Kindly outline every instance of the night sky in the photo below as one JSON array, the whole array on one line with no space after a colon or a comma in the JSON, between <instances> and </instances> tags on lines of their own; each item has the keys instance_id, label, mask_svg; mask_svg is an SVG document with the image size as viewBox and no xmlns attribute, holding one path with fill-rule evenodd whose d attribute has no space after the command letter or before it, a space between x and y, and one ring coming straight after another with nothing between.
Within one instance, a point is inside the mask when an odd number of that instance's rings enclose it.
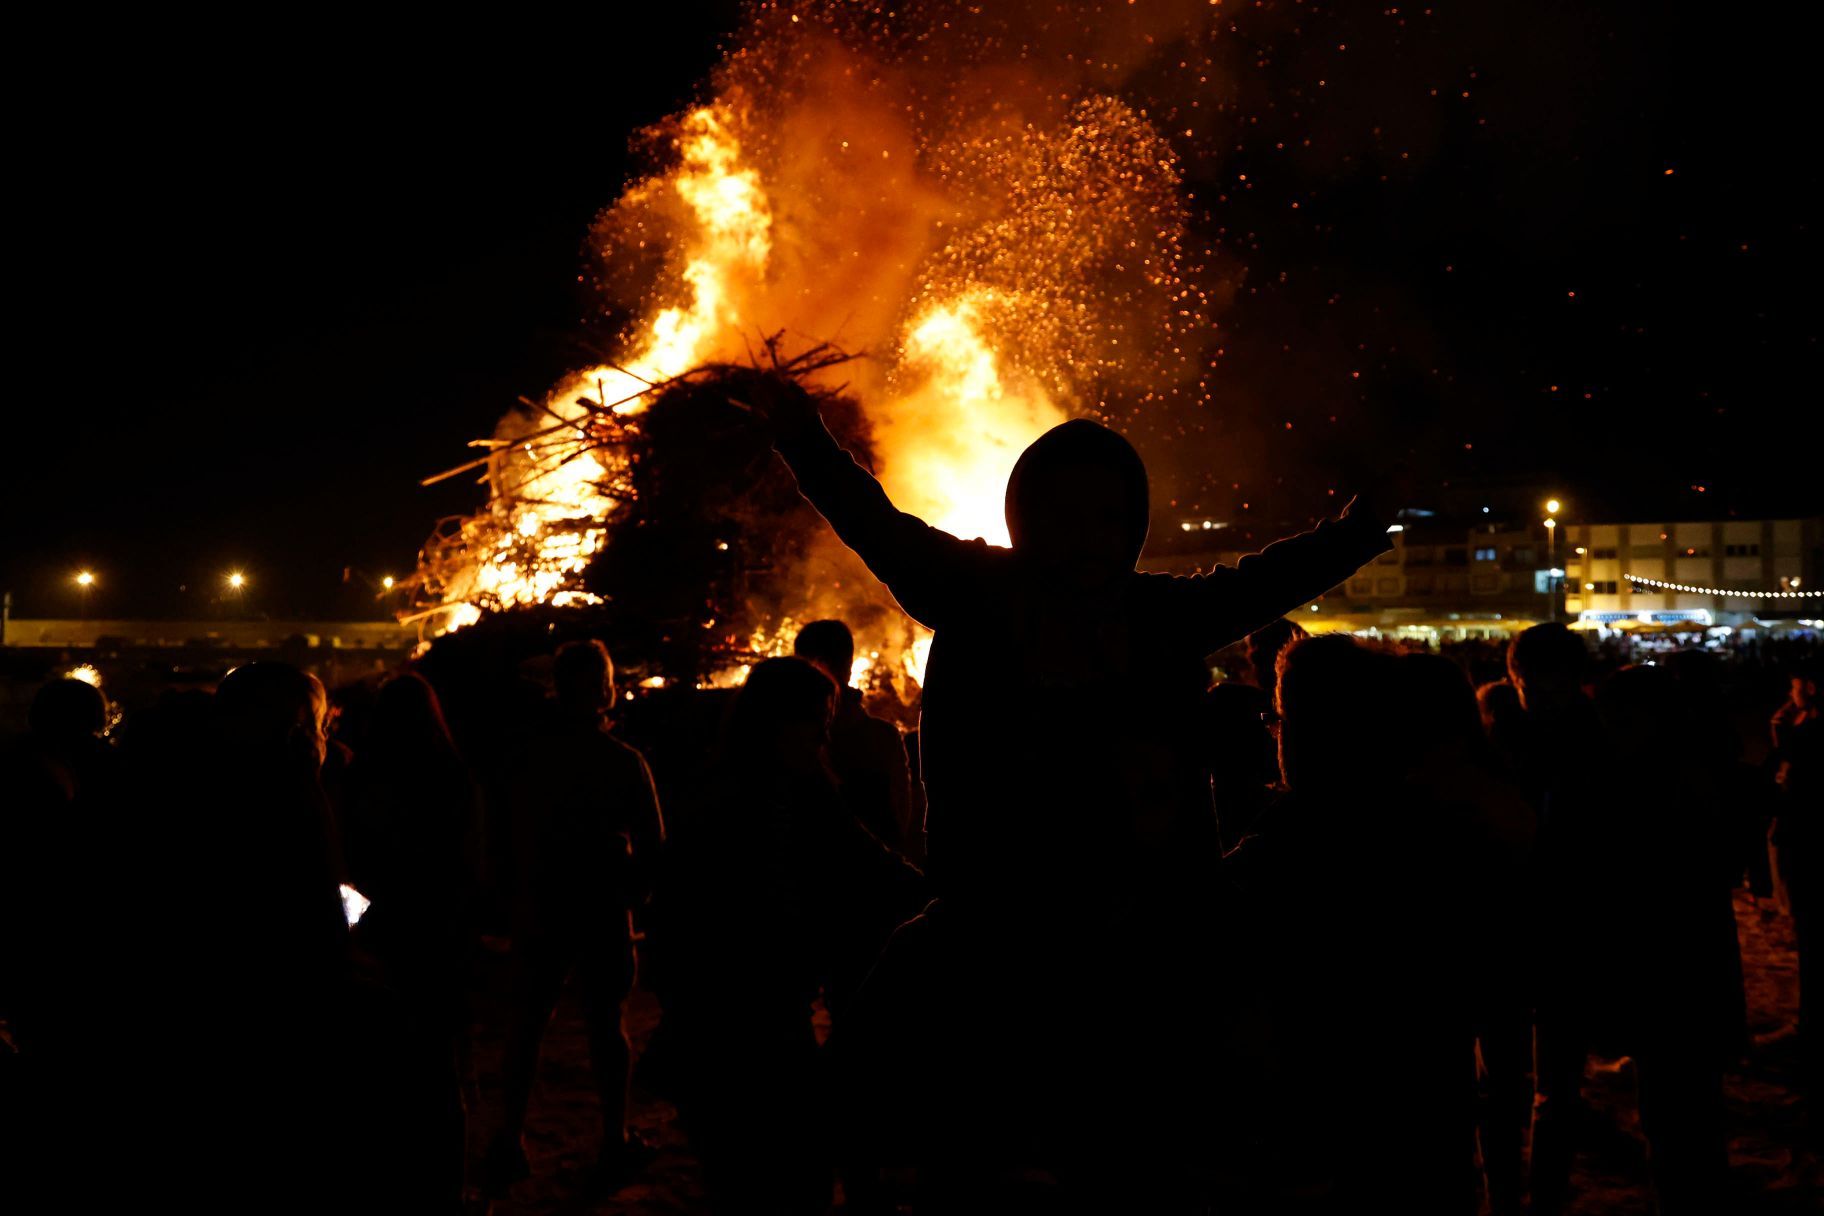
<instances>
[{"instance_id":1,"label":"night sky","mask_svg":"<svg viewBox=\"0 0 1824 1216\"><path fill-rule=\"evenodd\" d=\"M60 31L42 51L49 87L15 115L15 298L26 319L7 433L0 581L20 615L75 613L74 571L96 570L91 615L207 614L228 568L247 571L250 608L274 614L375 614L371 580L404 573L437 518L479 506L482 490L461 480L422 490L419 478L458 462L520 393L539 394L569 365L590 304L578 280L587 225L625 183L629 134L688 102L738 19L735 4L690 4L629 18L622 4L540 25L223 29L169 24ZM1257 513L1298 517L1338 448L1415 461L1437 483L1538 482L1599 518L1824 512L1815 452L1798 430L1815 408L1815 112L1803 39L1718 9L1501 2L1413 7L1236 4L1227 48L1238 75L1191 166L1202 234L1247 274L1217 321L1225 352L1212 386L1259 403L1211 458ZM1227 510L1207 485L1183 487L1184 499Z\"/></svg>"}]
</instances>

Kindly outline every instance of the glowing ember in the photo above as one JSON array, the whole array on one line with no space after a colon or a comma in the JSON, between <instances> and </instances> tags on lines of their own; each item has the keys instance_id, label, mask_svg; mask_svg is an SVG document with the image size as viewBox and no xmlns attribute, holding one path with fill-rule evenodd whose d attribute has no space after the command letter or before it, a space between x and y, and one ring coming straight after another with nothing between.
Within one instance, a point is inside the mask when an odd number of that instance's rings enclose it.
<instances>
[{"instance_id":1,"label":"glowing ember","mask_svg":"<svg viewBox=\"0 0 1824 1216\"><path fill-rule=\"evenodd\" d=\"M353 887L345 883L339 886L340 898L345 919L350 929L356 925L372 904L363 894Z\"/></svg>"}]
</instances>

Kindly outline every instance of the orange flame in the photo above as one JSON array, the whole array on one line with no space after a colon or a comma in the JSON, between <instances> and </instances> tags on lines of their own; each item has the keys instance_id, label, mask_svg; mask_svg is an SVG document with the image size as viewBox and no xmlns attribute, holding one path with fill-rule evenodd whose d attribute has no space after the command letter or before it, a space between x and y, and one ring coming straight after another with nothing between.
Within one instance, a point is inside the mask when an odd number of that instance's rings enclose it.
<instances>
[{"instance_id":1,"label":"orange flame","mask_svg":"<svg viewBox=\"0 0 1824 1216\"><path fill-rule=\"evenodd\" d=\"M1008 544L1002 504L1006 478L1023 447L1125 377L1154 386L1162 380L1149 352L1182 353L1180 335L1199 306L1178 271L1183 219L1173 152L1142 114L1112 97L1089 97L1040 121L1009 121L1005 114L924 129L892 82L849 50L822 45L798 59L730 61L715 101L687 112L669 126L670 167L633 185L604 217L597 231L615 287L638 298L619 360L569 375L542 400L542 412L503 419L490 457L491 509L464 529L473 564L440 587L447 629L475 619L481 607L588 601L580 578L605 547L630 482L627 457L583 429L603 406L632 421L650 407L651 386L709 362L745 362L756 336L783 330L868 351L851 387L872 427L878 475L898 505L959 536ZM855 678L922 680L930 634L908 622L857 639L870 662ZM872 589L843 587L780 606L771 627L749 641L751 654L781 653L793 620L845 609L844 595L880 604Z\"/></svg>"}]
</instances>

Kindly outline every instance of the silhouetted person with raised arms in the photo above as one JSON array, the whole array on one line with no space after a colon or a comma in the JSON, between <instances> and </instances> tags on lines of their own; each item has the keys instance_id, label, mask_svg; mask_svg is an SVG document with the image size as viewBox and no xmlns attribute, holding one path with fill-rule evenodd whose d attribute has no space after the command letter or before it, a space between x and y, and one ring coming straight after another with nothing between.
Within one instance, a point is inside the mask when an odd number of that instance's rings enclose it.
<instances>
[{"instance_id":1,"label":"silhouetted person with raised arms","mask_svg":"<svg viewBox=\"0 0 1824 1216\"><path fill-rule=\"evenodd\" d=\"M1096 1113L1107 1101L1139 1100L1138 1109L1164 1110L1166 1088L1188 1083L1182 1050L1194 1018L1186 959L1202 956L1208 886L1219 848L1197 738L1197 701L1208 680L1203 657L1331 588L1388 546L1384 526L1359 506L1311 532L1195 578L1140 574L1135 567L1150 524L1146 470L1134 448L1116 432L1084 419L1063 423L1036 440L1019 458L1005 491L1010 550L955 537L895 508L876 480L837 445L799 385L758 375L732 389L768 421L802 491L915 619L934 629L921 716L921 769L928 796L927 858L939 905L897 936L877 972L883 1018L894 1007L937 1021L924 1039L930 1066L879 1061L919 1092L887 1099L888 1077L858 1084L903 1113L950 1085L946 1103L914 1117L927 1160L942 1158L958 1170L1026 1166L1026 1175L1074 1171L1079 1190L1130 1172L1142 1154L1165 1158L1146 1185L1171 1189L1170 1162L1183 1149L1142 1119L1113 1131ZM913 1013L905 989L925 990L940 1008ZM908 1037L883 1025L872 1037L896 1047ZM1163 1017L1187 1024L1134 1027Z\"/></svg>"},{"instance_id":2,"label":"silhouetted person with raised arms","mask_svg":"<svg viewBox=\"0 0 1824 1216\"><path fill-rule=\"evenodd\" d=\"M636 975L631 913L649 896L665 831L650 770L639 752L614 737L605 716L615 695L613 668L606 646L589 639L561 646L552 669L557 694L513 784L511 882L508 897L512 944L508 1039L503 1067L504 1119L484 1158L483 1189L498 1194L530 1172L520 1141L544 1029L573 970L580 986L606 1142L598 1164L598 1182L608 1185L639 1165L643 1148L626 1129L626 1091L630 1061L622 1008Z\"/></svg>"}]
</instances>

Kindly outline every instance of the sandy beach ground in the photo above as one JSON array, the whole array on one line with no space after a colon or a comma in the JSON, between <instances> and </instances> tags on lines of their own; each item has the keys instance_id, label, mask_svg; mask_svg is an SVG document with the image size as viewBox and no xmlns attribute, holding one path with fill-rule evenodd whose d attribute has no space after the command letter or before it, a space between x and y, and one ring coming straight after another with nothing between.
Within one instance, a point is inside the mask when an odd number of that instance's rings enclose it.
<instances>
[{"instance_id":1,"label":"sandy beach ground","mask_svg":"<svg viewBox=\"0 0 1824 1216\"><path fill-rule=\"evenodd\" d=\"M1743 951L1753 1052L1727 1079L1730 1156L1743 1214L1809 1214L1824 1210L1824 1183L1815 1131L1808 1136L1792 1081L1795 1069L1796 964L1789 921L1771 905L1737 894L1737 920ZM591 1192L588 1179L601 1134L577 998L567 990L547 1035L525 1137L534 1175L492 1206L494 1216L601 1214L652 1216L705 1210L700 1170L678 1126L675 1108L635 1086L632 1123L657 1152L656 1160L639 1178L610 1193ZM1652 1209L1630 1062L1594 1060L1586 1091L1600 1117L1598 1134L1578 1160L1573 1216L1646 1216ZM481 1105L469 1128L472 1162L498 1119L500 1042L498 1009L482 1000L475 1055ZM637 1051L656 1026L657 1009L648 994L635 992L628 1019ZM490 955L482 979L494 991L502 959Z\"/></svg>"}]
</instances>

